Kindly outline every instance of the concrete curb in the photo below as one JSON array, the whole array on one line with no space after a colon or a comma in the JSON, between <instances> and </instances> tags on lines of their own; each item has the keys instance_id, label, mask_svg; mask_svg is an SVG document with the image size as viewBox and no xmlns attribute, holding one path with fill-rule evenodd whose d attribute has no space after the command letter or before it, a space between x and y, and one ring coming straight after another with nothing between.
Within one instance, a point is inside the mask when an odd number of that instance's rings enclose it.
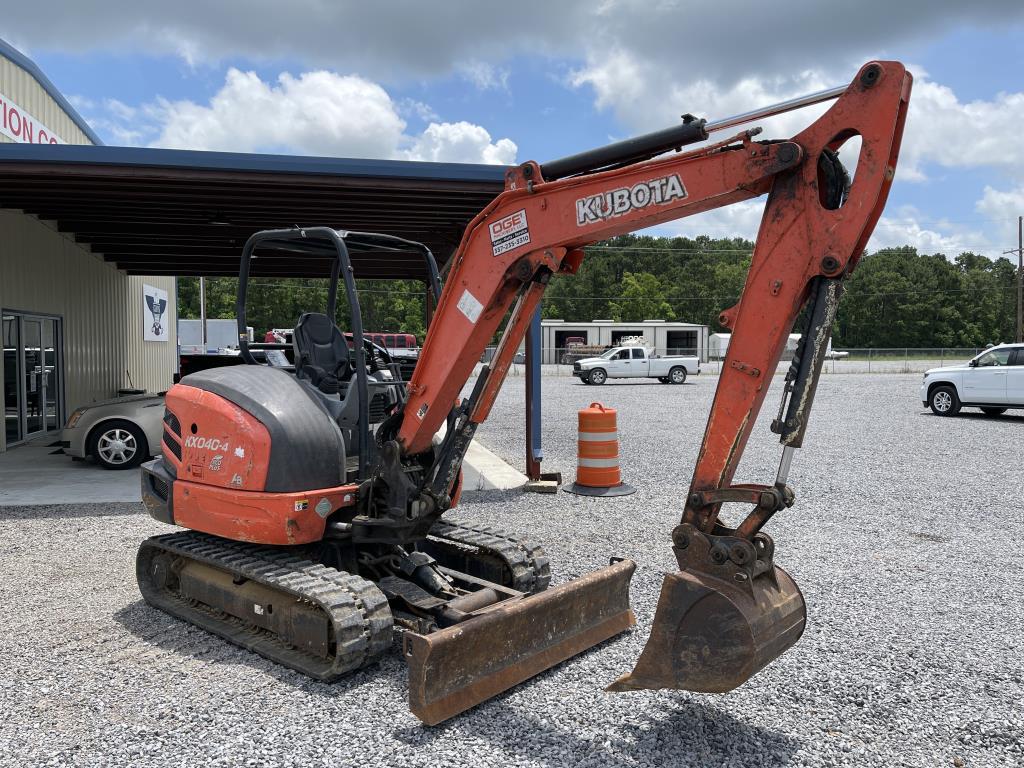
<instances>
[{"instance_id":1,"label":"concrete curb","mask_svg":"<svg viewBox=\"0 0 1024 768\"><path fill-rule=\"evenodd\" d=\"M474 439L470 445L462 465L463 477L463 493L494 490L512 490L524 487L528 481L527 476L517 470ZM446 434L446 425L434 437L435 442L439 442Z\"/></svg>"}]
</instances>

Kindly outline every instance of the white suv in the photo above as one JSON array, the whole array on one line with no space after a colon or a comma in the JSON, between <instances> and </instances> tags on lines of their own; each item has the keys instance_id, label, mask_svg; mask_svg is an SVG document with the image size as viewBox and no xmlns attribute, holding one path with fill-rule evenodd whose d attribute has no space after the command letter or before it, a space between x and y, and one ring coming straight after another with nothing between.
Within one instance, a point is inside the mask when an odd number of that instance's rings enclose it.
<instances>
[{"instance_id":1,"label":"white suv","mask_svg":"<svg viewBox=\"0 0 1024 768\"><path fill-rule=\"evenodd\" d=\"M993 346L963 366L930 369L925 373L920 392L921 401L938 416L955 416L963 406L978 407L986 414L992 416L1001 414L1009 408L1024 408L1024 343Z\"/></svg>"}]
</instances>

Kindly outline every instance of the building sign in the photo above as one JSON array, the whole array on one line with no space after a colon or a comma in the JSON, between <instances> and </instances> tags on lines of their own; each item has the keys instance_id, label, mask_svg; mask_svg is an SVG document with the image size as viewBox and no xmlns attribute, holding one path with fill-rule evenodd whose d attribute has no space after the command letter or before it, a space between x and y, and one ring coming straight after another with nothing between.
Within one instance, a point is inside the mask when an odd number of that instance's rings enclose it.
<instances>
[{"instance_id":1,"label":"building sign","mask_svg":"<svg viewBox=\"0 0 1024 768\"><path fill-rule=\"evenodd\" d=\"M50 144L61 144L66 143L55 132L2 93L0 93L0 133L19 143Z\"/></svg>"},{"instance_id":2,"label":"building sign","mask_svg":"<svg viewBox=\"0 0 1024 768\"><path fill-rule=\"evenodd\" d=\"M144 319L144 341L166 342L169 340L166 312L168 305L168 292L144 283L143 287L144 301L143 315Z\"/></svg>"}]
</instances>

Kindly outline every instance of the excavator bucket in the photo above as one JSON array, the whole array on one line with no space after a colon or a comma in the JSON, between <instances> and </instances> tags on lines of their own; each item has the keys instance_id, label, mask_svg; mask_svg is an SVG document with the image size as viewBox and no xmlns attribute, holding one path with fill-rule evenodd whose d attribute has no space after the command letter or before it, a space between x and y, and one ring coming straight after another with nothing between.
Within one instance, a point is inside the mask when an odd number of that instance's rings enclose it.
<instances>
[{"instance_id":1,"label":"excavator bucket","mask_svg":"<svg viewBox=\"0 0 1024 768\"><path fill-rule=\"evenodd\" d=\"M457 625L428 634L406 633L403 648L409 668L409 698L411 711L427 725L436 725L635 625L635 618L629 606L629 583L636 566L632 560L622 560L578 579L528 597L504 601Z\"/></svg>"},{"instance_id":2,"label":"excavator bucket","mask_svg":"<svg viewBox=\"0 0 1024 768\"><path fill-rule=\"evenodd\" d=\"M666 688L718 693L735 689L797 642L805 627L806 611L804 599L793 579L780 568L774 567L769 572L741 581L723 579L716 575L691 571L670 573L665 576L651 634L634 670L607 687L611 691Z\"/></svg>"}]
</instances>

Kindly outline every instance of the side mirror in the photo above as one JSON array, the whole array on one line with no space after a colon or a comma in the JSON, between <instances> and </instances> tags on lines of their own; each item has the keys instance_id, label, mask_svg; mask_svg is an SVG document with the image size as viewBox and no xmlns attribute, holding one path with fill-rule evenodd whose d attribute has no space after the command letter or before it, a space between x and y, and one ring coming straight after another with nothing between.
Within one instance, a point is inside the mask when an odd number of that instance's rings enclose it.
<instances>
[{"instance_id":1,"label":"side mirror","mask_svg":"<svg viewBox=\"0 0 1024 768\"><path fill-rule=\"evenodd\" d=\"M974 359L969 362L969 367L977 367L978 363L976 359Z\"/></svg>"}]
</instances>

